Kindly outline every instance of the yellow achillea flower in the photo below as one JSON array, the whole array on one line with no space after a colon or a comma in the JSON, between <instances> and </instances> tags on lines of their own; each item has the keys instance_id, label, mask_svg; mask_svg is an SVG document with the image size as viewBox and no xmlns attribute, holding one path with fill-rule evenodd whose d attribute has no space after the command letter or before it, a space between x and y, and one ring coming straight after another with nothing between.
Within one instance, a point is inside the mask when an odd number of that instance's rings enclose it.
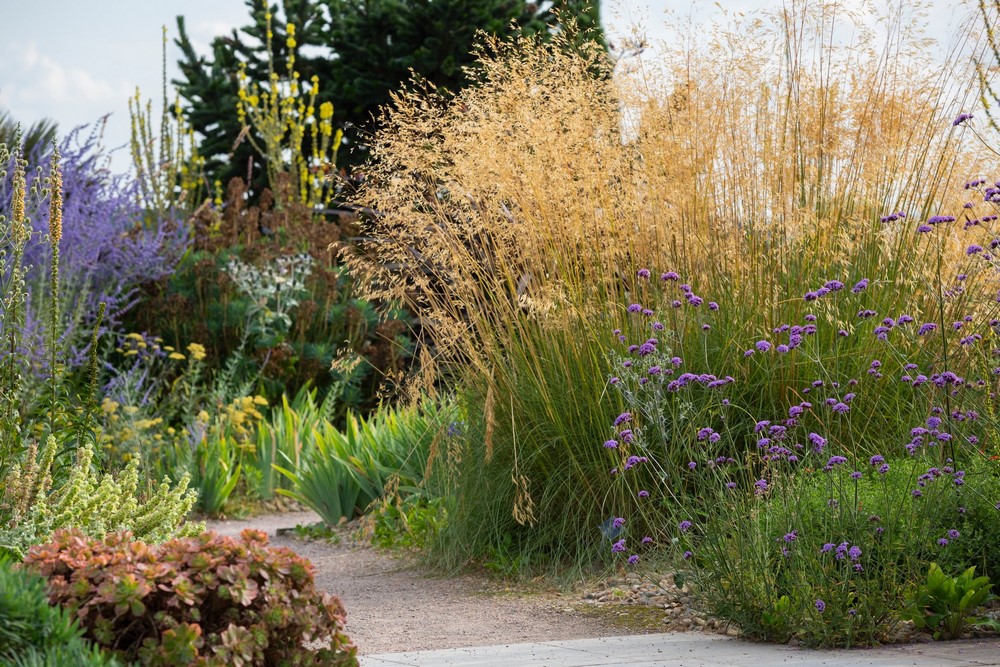
<instances>
[{"instance_id":1,"label":"yellow achillea flower","mask_svg":"<svg viewBox=\"0 0 1000 667\"><path fill-rule=\"evenodd\" d=\"M115 413L119 407L119 403L116 402L105 396L102 402L101 407L105 414L111 415Z\"/></svg>"},{"instance_id":2,"label":"yellow achillea flower","mask_svg":"<svg viewBox=\"0 0 1000 667\"><path fill-rule=\"evenodd\" d=\"M183 354L176 352L171 352L168 358L174 360L183 360L186 358Z\"/></svg>"},{"instance_id":3,"label":"yellow achillea flower","mask_svg":"<svg viewBox=\"0 0 1000 667\"><path fill-rule=\"evenodd\" d=\"M206 351L203 345L196 343L191 343L187 346L187 350L191 356L195 361L199 361L203 360L206 356Z\"/></svg>"}]
</instances>

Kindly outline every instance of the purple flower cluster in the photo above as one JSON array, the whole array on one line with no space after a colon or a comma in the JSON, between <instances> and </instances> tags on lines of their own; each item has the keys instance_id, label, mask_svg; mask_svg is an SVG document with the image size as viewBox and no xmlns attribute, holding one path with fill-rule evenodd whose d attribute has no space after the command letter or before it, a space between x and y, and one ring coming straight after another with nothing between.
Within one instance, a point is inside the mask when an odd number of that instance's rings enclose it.
<instances>
[{"instance_id":1,"label":"purple flower cluster","mask_svg":"<svg viewBox=\"0 0 1000 667\"><path fill-rule=\"evenodd\" d=\"M771 330L773 334L788 334L788 344L781 343L776 346L766 340L760 340L755 343L754 348L748 350L744 353L745 357L753 356L755 350L763 353L769 351L773 348L778 354L786 354L802 344L804 336L816 335L817 329L816 325L812 323L816 319L814 315L806 315L805 319L811 323L804 325L794 325L784 324Z\"/></svg>"},{"instance_id":2,"label":"purple flower cluster","mask_svg":"<svg viewBox=\"0 0 1000 667\"><path fill-rule=\"evenodd\" d=\"M823 297L832 292L840 291L844 288L844 284L840 281L836 280L827 280L823 286L813 291L806 292L803 298L807 301L815 301Z\"/></svg>"},{"instance_id":3,"label":"purple flower cluster","mask_svg":"<svg viewBox=\"0 0 1000 667\"><path fill-rule=\"evenodd\" d=\"M973 118L973 114L969 113L960 113L952 122L952 126L956 127L964 123L965 123Z\"/></svg>"},{"instance_id":4,"label":"purple flower cluster","mask_svg":"<svg viewBox=\"0 0 1000 667\"><path fill-rule=\"evenodd\" d=\"M119 328L123 316L139 302L138 285L163 279L173 272L188 243L186 226L173 219L148 220L137 198L139 183L125 175L110 175L107 170L107 153L100 141L100 126L73 129L61 142L64 197L63 202L63 234L60 246L60 268L64 314L78 312L83 315L81 323L67 317L65 338L69 347L68 363L76 368L85 362L91 327L99 302L107 303L103 331ZM28 210L34 234L25 249L24 264L31 267L27 280L29 305L25 325L26 332L37 332L37 339L29 344L38 352L38 368L46 368L41 337L48 314L40 311L47 300L31 293L35 284L50 272L51 247L44 237L48 233L49 218L48 201L40 201L37 209ZM40 153L28 156L28 188L33 186L31 175L37 165L47 170L50 155ZM8 170L7 178L0 182L0 211L9 210L12 192L10 185L12 170Z\"/></svg>"}]
</instances>

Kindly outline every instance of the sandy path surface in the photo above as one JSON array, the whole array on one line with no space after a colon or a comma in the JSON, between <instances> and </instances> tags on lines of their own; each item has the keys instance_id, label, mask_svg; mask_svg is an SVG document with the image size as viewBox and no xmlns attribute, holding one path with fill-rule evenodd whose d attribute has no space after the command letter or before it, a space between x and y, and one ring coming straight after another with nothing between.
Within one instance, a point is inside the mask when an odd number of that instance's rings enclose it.
<instances>
[{"instance_id":1,"label":"sandy path surface","mask_svg":"<svg viewBox=\"0 0 1000 667\"><path fill-rule=\"evenodd\" d=\"M290 548L315 563L318 587L340 597L347 609L347 631L362 655L369 654L535 641L564 640L624 634L623 629L601 619L575 611L570 606L578 598L553 591L541 592L504 589L483 576L469 575L445 579L428 576L422 569L374 550L370 547L299 540L288 536L276 536L276 530L319 520L311 511L260 516L240 521L209 521L207 527L222 534L237 535L246 527L267 532L271 544Z\"/></svg>"}]
</instances>

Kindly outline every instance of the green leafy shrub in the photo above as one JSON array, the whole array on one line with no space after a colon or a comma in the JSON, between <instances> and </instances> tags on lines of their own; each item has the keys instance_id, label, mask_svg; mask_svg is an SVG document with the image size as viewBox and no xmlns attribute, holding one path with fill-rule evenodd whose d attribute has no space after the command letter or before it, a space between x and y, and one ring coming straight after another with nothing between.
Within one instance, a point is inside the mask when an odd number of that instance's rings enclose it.
<instances>
[{"instance_id":1,"label":"green leafy shrub","mask_svg":"<svg viewBox=\"0 0 1000 667\"><path fill-rule=\"evenodd\" d=\"M351 215L323 217L290 196L281 186L269 191L259 205L248 207L243 198L245 190L239 182L230 183L224 203L199 209L192 219L193 247L170 277L147 285L148 307L132 312L131 330L159 332L168 344L180 348L185 341L203 341L207 349L206 371L210 374L226 368L236 384L258 385L272 399L284 392L294 394L303 386L317 387L321 396L336 388L338 417L348 408L367 412L376 406L379 388L386 380L404 370L410 356L412 317L389 301L367 301L356 295L357 285L330 248L349 245L358 232ZM341 367L345 359L363 359L345 372Z\"/></svg>"},{"instance_id":2,"label":"green leafy shrub","mask_svg":"<svg viewBox=\"0 0 1000 667\"><path fill-rule=\"evenodd\" d=\"M33 665L41 667L60 667L66 665L85 667L100 667L116 665L117 661L105 655L96 647L90 645L83 638L83 632L70 613L59 606L50 604L47 598L45 580L36 574L13 568L11 559L0 557L0 662L11 667L27 667Z\"/></svg>"},{"instance_id":3,"label":"green leafy shrub","mask_svg":"<svg viewBox=\"0 0 1000 667\"><path fill-rule=\"evenodd\" d=\"M377 546L388 548L424 548L436 536L446 520L442 499L429 499L414 495L405 497L385 498L384 502L376 509L373 516L372 541Z\"/></svg>"},{"instance_id":4,"label":"green leafy shrub","mask_svg":"<svg viewBox=\"0 0 1000 667\"><path fill-rule=\"evenodd\" d=\"M351 518L363 512L391 486L396 495L410 495L418 493L430 466L434 443L444 435L455 408L449 404L439 406L429 399L419 405L382 411L367 419L347 413L343 430L338 430L327 420L319 420L316 427L296 441L297 466L275 464L271 466L291 482L291 489L276 490L312 508L330 525L334 525L342 518ZM286 434L298 433L292 413L286 406L283 411ZM286 453L290 447L284 444L279 450ZM271 448L271 439L262 444Z\"/></svg>"},{"instance_id":5,"label":"green leafy shrub","mask_svg":"<svg viewBox=\"0 0 1000 667\"><path fill-rule=\"evenodd\" d=\"M50 543L31 548L24 566L47 577L50 600L61 605L78 617L87 637L125 659L148 665L314 665L357 666L356 650L344 633L344 610L339 600L315 590L312 564L284 548L269 548L264 533L247 530L237 539L206 533L153 546L134 541L129 533L115 533L102 540L91 540L77 531L58 531ZM313 642L328 642L328 648L314 648Z\"/></svg>"},{"instance_id":6,"label":"green leafy shrub","mask_svg":"<svg viewBox=\"0 0 1000 667\"><path fill-rule=\"evenodd\" d=\"M935 639L958 639L971 625L975 625L977 620L974 615L979 607L996 597L991 592L992 585L987 576L975 577L975 567L970 567L957 577L948 577L936 563L931 563L926 581L920 584L909 598L910 608L905 616L919 628L931 632Z\"/></svg>"},{"instance_id":7,"label":"green leafy shrub","mask_svg":"<svg viewBox=\"0 0 1000 667\"><path fill-rule=\"evenodd\" d=\"M39 453L34 445L30 447L23 463L16 464L4 481L3 496L10 513L9 521L0 528L0 548L20 559L31 545L42 543L57 529L76 528L93 537L100 538L108 533L127 530L140 539L155 543L177 536L199 532L204 528L199 524L185 524L184 519L196 501L196 493L187 489L189 478L185 476L173 489L166 477L148 498L141 500L138 495L139 477L138 459L133 459L116 478L109 474L98 475L93 468L93 449L89 444L79 449L76 463L65 482L52 492L52 469L56 448L54 438L50 436L45 447Z\"/></svg>"}]
</instances>

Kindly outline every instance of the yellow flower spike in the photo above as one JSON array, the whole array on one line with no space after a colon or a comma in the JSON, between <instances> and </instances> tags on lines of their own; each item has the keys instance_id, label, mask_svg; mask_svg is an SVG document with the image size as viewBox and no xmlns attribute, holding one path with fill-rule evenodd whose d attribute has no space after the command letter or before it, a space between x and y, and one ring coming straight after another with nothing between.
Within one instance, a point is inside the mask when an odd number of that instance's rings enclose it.
<instances>
[{"instance_id":1,"label":"yellow flower spike","mask_svg":"<svg viewBox=\"0 0 1000 667\"><path fill-rule=\"evenodd\" d=\"M57 148L53 151L51 163L51 188L49 233L52 245L58 246L62 236L63 180L60 162L60 154Z\"/></svg>"},{"instance_id":2,"label":"yellow flower spike","mask_svg":"<svg viewBox=\"0 0 1000 667\"><path fill-rule=\"evenodd\" d=\"M286 25L286 31L287 31L289 35L294 35L296 29L295 24L290 23Z\"/></svg>"}]
</instances>

